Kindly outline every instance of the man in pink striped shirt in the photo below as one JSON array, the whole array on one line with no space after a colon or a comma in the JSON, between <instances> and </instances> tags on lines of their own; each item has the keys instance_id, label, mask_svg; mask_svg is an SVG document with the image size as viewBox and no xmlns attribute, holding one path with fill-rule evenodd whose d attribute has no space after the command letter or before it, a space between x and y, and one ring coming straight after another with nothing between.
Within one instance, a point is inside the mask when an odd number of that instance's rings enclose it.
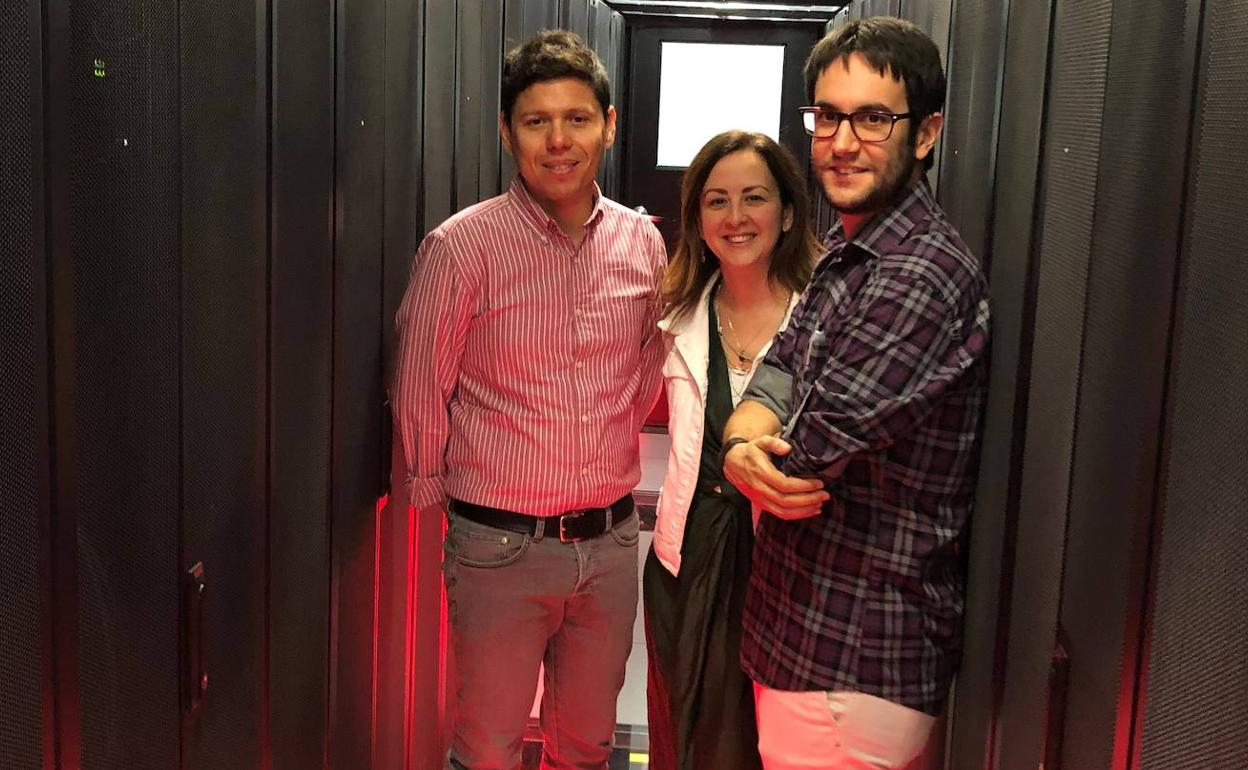
<instances>
[{"instance_id":1,"label":"man in pink striped shirt","mask_svg":"<svg viewBox=\"0 0 1248 770\"><path fill-rule=\"evenodd\" d=\"M548 30L510 52L504 62L499 127L503 144L515 160L518 174L507 193L460 211L431 232L420 245L398 318L400 343L394 401L412 503L423 517L448 516L444 569L457 670L456 721L447 767L456 770L513 770L520 766L522 738L542 663L546 664L541 719L544 741L543 767L606 770L614 732L616 699L624 678L637 602L637 521L630 493L639 480L638 432L657 395L662 344L656 325L660 312L657 283L667 258L661 237L649 220L602 196L594 180L603 154L614 140L616 119L605 71L596 56L572 33Z\"/></svg>"}]
</instances>

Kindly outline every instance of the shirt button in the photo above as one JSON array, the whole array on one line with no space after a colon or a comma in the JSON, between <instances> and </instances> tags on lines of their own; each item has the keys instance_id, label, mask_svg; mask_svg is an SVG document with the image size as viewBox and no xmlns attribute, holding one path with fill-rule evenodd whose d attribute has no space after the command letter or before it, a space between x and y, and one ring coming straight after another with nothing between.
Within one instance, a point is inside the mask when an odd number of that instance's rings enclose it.
<instances>
[{"instance_id":1,"label":"shirt button","mask_svg":"<svg viewBox=\"0 0 1248 770\"><path fill-rule=\"evenodd\" d=\"M579 369L583 369L584 365L584 362L579 360L575 362L575 368Z\"/></svg>"},{"instance_id":2,"label":"shirt button","mask_svg":"<svg viewBox=\"0 0 1248 770\"><path fill-rule=\"evenodd\" d=\"M582 415L580 419L582 423L587 423L589 420L589 416L587 415Z\"/></svg>"},{"instance_id":3,"label":"shirt button","mask_svg":"<svg viewBox=\"0 0 1248 770\"><path fill-rule=\"evenodd\" d=\"M581 475L588 475L590 469L586 466L581 469Z\"/></svg>"}]
</instances>

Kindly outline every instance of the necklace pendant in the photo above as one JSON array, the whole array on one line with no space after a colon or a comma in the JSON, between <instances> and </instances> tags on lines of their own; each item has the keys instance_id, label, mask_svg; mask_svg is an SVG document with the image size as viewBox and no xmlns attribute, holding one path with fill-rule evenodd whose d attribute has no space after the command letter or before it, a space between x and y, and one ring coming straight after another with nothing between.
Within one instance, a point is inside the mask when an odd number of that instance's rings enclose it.
<instances>
[{"instance_id":1,"label":"necklace pendant","mask_svg":"<svg viewBox=\"0 0 1248 770\"><path fill-rule=\"evenodd\" d=\"M745 367L749 360L747 357L745 357L742 351L738 351L737 354L738 360L740 367Z\"/></svg>"}]
</instances>

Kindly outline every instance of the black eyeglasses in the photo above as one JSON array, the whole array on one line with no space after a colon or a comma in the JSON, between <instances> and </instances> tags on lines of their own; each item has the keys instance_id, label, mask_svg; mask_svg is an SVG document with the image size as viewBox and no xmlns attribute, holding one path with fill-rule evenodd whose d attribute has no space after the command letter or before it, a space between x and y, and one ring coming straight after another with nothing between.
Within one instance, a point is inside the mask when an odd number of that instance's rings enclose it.
<instances>
[{"instance_id":1,"label":"black eyeglasses","mask_svg":"<svg viewBox=\"0 0 1248 770\"><path fill-rule=\"evenodd\" d=\"M890 138L896 122L900 120L914 117L913 113L895 113L873 110L863 110L846 113L818 106L799 107L802 114L804 128L808 134L817 138L830 138L836 134L843 120L848 119L853 133L861 142L883 142Z\"/></svg>"}]
</instances>

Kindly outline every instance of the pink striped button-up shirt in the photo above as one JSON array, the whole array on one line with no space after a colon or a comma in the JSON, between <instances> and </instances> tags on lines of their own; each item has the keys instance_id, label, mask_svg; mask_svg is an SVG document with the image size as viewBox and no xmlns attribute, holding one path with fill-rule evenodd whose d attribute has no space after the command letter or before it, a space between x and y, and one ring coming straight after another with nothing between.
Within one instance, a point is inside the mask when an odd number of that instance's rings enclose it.
<instances>
[{"instance_id":1,"label":"pink striped button-up shirt","mask_svg":"<svg viewBox=\"0 0 1248 770\"><path fill-rule=\"evenodd\" d=\"M407 463L408 492L418 511L454 499L538 516L608 504L631 491L639 480L638 432L659 391L662 340L656 326L660 311L657 283L667 259L661 236L648 219L599 195L578 248L541 209L517 178L506 193L470 207L449 218L425 238L416 254L407 291L396 318L400 340L393 403Z\"/></svg>"}]
</instances>

